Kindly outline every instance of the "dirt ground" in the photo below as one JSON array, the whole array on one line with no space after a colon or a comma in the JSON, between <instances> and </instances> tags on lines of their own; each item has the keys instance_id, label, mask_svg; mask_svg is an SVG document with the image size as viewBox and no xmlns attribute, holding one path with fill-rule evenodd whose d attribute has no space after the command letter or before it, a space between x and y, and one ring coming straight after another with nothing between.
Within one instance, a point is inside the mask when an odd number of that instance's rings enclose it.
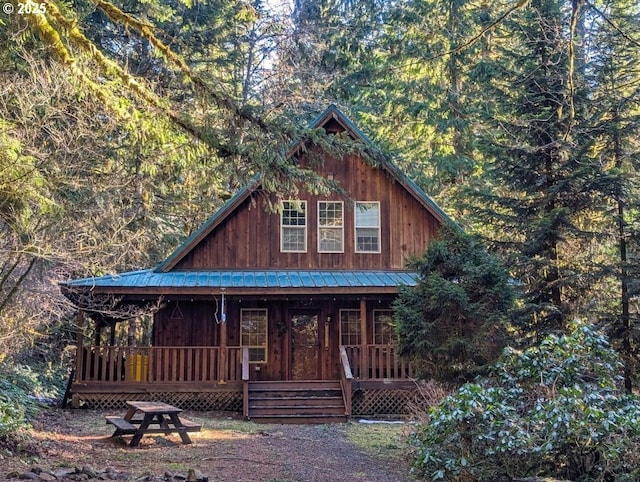
<instances>
[{"instance_id":1,"label":"dirt ground","mask_svg":"<svg viewBox=\"0 0 640 482\"><path fill-rule=\"evenodd\" d=\"M211 481L302 482L371 481L390 482L411 480L404 439L408 429L404 426L385 424L363 424L356 421L345 424L317 425L260 425L240 420L230 414L186 412L185 417L203 425L202 431L190 434L193 444L184 446L177 434L144 436L138 448L128 447L129 437L111 437L114 427L105 424L104 416L122 414L80 410L65 410L51 409L43 412L28 435L17 445L0 447L0 480L10 480L8 475L27 472L34 466L51 472L65 468L89 466L99 471L112 466L118 473L127 475L124 480L145 480L144 475L160 477L167 472L187 473L190 468L199 471Z\"/></svg>"}]
</instances>

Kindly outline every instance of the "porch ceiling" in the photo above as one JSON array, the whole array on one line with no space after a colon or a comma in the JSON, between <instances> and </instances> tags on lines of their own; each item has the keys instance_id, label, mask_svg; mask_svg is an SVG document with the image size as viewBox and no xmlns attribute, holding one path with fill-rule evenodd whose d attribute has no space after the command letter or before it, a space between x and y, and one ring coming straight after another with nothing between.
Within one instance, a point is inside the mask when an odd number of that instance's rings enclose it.
<instances>
[{"instance_id":1,"label":"porch ceiling","mask_svg":"<svg viewBox=\"0 0 640 482\"><path fill-rule=\"evenodd\" d=\"M416 273L408 271L385 271L373 270L355 271L333 270L232 270L186 271L158 272L150 269L105 276L84 278L61 283L63 288L71 289L90 289L95 292L104 293L209 293L213 290L225 290L228 294L253 293L308 293L329 292L368 293L394 293L400 285L414 286L416 282Z\"/></svg>"}]
</instances>

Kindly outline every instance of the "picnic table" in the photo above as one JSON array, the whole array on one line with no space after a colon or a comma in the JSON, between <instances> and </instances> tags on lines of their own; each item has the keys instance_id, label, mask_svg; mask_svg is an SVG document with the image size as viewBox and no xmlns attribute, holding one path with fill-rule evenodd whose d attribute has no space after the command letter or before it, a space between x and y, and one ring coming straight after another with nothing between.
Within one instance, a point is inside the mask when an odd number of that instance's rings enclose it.
<instances>
[{"instance_id":1,"label":"picnic table","mask_svg":"<svg viewBox=\"0 0 640 482\"><path fill-rule=\"evenodd\" d=\"M188 444L192 443L188 433L199 431L202 426L179 416L182 411L180 408L162 402L144 401L127 401L127 411L123 417L111 416L105 416L106 424L113 424L116 428L112 436L133 435L130 446L135 448L145 434L163 434L178 433L183 443Z\"/></svg>"}]
</instances>

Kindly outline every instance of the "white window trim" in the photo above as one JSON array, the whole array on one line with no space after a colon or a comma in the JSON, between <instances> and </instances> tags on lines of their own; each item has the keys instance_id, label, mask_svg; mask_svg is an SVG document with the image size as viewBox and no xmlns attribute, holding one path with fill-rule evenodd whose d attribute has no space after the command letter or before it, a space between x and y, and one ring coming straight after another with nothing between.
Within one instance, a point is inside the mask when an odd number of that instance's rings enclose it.
<instances>
[{"instance_id":1,"label":"white window trim","mask_svg":"<svg viewBox=\"0 0 640 482\"><path fill-rule=\"evenodd\" d=\"M354 208L354 247L355 253L370 254L380 254L382 251L381 228L382 217L381 210L380 201L355 201ZM363 226L357 226L357 213L359 204L377 204L378 208L378 224L377 228L378 250L374 251L370 250L362 250L358 249L357 234L359 227L365 229L375 229L375 227Z\"/></svg>"},{"instance_id":2,"label":"white window trim","mask_svg":"<svg viewBox=\"0 0 640 482\"><path fill-rule=\"evenodd\" d=\"M373 312L373 340L375 344L375 342L378 334L376 330L379 326L376 322L376 314L381 312L385 312L385 314L389 314L392 318L392 323L393 321L393 311L390 309L374 309ZM395 345L395 334L392 332L391 336L392 340L388 343L382 343L385 344Z\"/></svg>"},{"instance_id":3,"label":"white window trim","mask_svg":"<svg viewBox=\"0 0 640 482\"><path fill-rule=\"evenodd\" d=\"M268 359L268 332L269 316L268 309L264 308L240 308L240 346L245 347L250 349L254 349L258 348L260 349L264 349L264 360L256 361L249 361L250 364L262 364L267 363ZM243 313L247 311L263 311L265 315L266 319L265 334L264 346L260 345L243 345Z\"/></svg>"},{"instance_id":4,"label":"white window trim","mask_svg":"<svg viewBox=\"0 0 640 482\"><path fill-rule=\"evenodd\" d=\"M319 253L344 253L345 238L344 235L344 205L343 201L324 200L320 201L320 199L317 203L317 249ZM330 203L339 204L342 209L342 224L339 228L341 232L341 250L325 250L321 249L321 235L320 237L321 228L334 229L338 229L338 227L324 226L320 226L320 207L321 203Z\"/></svg>"},{"instance_id":5,"label":"white window trim","mask_svg":"<svg viewBox=\"0 0 640 482\"><path fill-rule=\"evenodd\" d=\"M307 200L282 200L282 209L280 215L280 248L281 252L286 253L307 253L307 233L308 219ZM304 206L304 218L305 222L304 226L292 226L283 224L284 212L284 202L293 203L299 203ZM299 229L303 231L304 247L302 250L285 249L284 243L285 237L284 232L285 228L294 229Z\"/></svg>"}]
</instances>

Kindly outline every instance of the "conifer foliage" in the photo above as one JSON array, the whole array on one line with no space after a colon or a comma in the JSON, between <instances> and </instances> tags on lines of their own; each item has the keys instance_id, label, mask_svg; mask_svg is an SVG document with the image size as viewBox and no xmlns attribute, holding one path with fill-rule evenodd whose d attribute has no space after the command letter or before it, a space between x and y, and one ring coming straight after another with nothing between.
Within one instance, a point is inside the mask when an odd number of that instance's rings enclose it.
<instances>
[{"instance_id":1,"label":"conifer foliage","mask_svg":"<svg viewBox=\"0 0 640 482\"><path fill-rule=\"evenodd\" d=\"M467 380L482 372L499 354L503 346L509 312L513 302L513 295L508 275L497 259L487 252L481 242L452 225L446 225L441 228L438 240L431 243L422 258L412 260L410 266L420 274L417 287L404 287L394 305L396 326L400 352L411 359L425 375L448 381L455 380Z\"/></svg>"}]
</instances>

